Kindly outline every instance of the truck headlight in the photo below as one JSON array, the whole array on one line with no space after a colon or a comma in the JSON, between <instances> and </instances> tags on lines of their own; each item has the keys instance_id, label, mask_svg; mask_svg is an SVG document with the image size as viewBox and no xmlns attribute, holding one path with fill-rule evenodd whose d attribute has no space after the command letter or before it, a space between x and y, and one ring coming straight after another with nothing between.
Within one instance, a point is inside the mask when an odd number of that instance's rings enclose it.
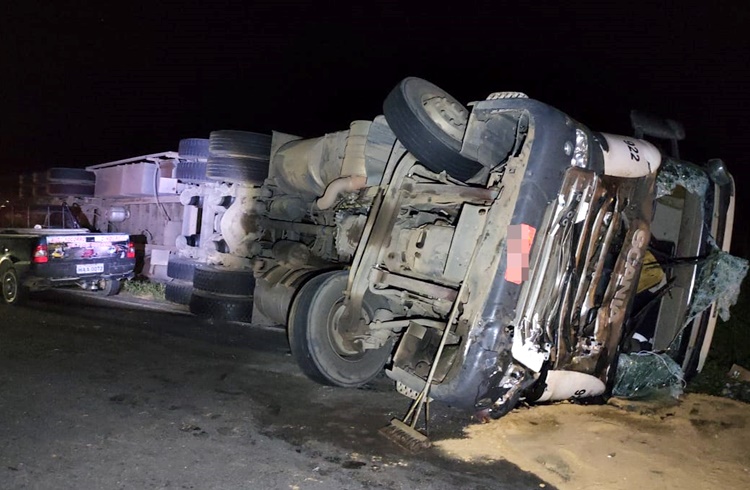
<instances>
[{"instance_id":1,"label":"truck headlight","mask_svg":"<svg viewBox=\"0 0 750 490\"><path fill-rule=\"evenodd\" d=\"M588 164L589 147L587 133L581 129L577 128L576 131L575 144L572 151L571 161L571 165L581 168L587 168Z\"/></svg>"}]
</instances>

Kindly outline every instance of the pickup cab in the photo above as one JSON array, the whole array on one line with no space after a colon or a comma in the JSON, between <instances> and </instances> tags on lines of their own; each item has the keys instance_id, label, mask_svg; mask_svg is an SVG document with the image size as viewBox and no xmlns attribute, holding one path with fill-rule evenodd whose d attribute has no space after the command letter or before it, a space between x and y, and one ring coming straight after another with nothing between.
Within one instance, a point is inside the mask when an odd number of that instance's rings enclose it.
<instances>
[{"instance_id":1,"label":"pickup cab","mask_svg":"<svg viewBox=\"0 0 750 490\"><path fill-rule=\"evenodd\" d=\"M14 305L23 301L28 292L73 285L89 290L97 290L108 296L117 294L120 289L121 281L132 277L136 261L134 245L129 235L117 233L92 233L86 229L43 228L38 226L34 228L18 228L0 229L0 282L2 289L2 300L7 304Z\"/></svg>"}]
</instances>

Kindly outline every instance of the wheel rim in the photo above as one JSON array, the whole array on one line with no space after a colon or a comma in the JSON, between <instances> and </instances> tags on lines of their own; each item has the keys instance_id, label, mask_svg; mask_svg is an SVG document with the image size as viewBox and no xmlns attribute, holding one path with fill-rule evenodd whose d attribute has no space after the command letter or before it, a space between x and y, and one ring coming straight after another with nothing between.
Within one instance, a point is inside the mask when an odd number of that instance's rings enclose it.
<instances>
[{"instance_id":1,"label":"wheel rim","mask_svg":"<svg viewBox=\"0 0 750 490\"><path fill-rule=\"evenodd\" d=\"M2 285L2 292L4 300L8 303L12 303L16 299L17 295L18 288L17 281L15 276L16 275L9 271L7 271L3 274Z\"/></svg>"},{"instance_id":2,"label":"wheel rim","mask_svg":"<svg viewBox=\"0 0 750 490\"><path fill-rule=\"evenodd\" d=\"M465 132L468 120L468 111L459 103L451 97L444 94L426 94L422 96L421 102L425 112L436 125L443 131L457 141L462 141Z\"/></svg>"},{"instance_id":3,"label":"wheel rim","mask_svg":"<svg viewBox=\"0 0 750 490\"><path fill-rule=\"evenodd\" d=\"M361 324L348 325L347 321L345 292L348 276L347 271L331 271L316 276L302 286L292 306L289 316L289 337L292 354L306 375L312 379L324 384L350 388L362 386L378 375L385 365L392 350L392 342L380 348L365 349L358 343ZM372 305L363 297L362 312L354 317L356 322L369 322L373 315Z\"/></svg>"},{"instance_id":4,"label":"wheel rim","mask_svg":"<svg viewBox=\"0 0 750 490\"><path fill-rule=\"evenodd\" d=\"M357 346L352 339L347 338L346 334L341 331L341 325L340 320L345 311L344 301L342 297L330 310L326 324L329 342L333 350L341 359L354 361L361 358L364 354Z\"/></svg>"}]
</instances>

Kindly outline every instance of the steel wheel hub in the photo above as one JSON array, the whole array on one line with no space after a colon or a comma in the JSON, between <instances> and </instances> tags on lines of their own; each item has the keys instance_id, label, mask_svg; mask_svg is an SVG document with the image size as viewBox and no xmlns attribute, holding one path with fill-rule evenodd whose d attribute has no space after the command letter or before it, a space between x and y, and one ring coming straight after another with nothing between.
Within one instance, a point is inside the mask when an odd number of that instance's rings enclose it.
<instances>
[{"instance_id":1,"label":"steel wheel hub","mask_svg":"<svg viewBox=\"0 0 750 490\"><path fill-rule=\"evenodd\" d=\"M9 273L4 273L2 281L2 292L4 299L8 302L12 302L15 298L17 294L17 285L15 277Z\"/></svg>"},{"instance_id":2,"label":"steel wheel hub","mask_svg":"<svg viewBox=\"0 0 750 490\"><path fill-rule=\"evenodd\" d=\"M329 340L335 352L342 357L350 358L356 356L361 355L362 351L352 337L352 336L345 331L345 326L341 324L341 319L345 311L345 307L343 299L331 309L327 323Z\"/></svg>"},{"instance_id":3,"label":"steel wheel hub","mask_svg":"<svg viewBox=\"0 0 750 490\"><path fill-rule=\"evenodd\" d=\"M465 132L468 119L468 111L460 104L451 98L445 96L428 94L422 98L422 104L425 111L433 122L439 126L439 128L456 140L461 141Z\"/></svg>"}]
</instances>

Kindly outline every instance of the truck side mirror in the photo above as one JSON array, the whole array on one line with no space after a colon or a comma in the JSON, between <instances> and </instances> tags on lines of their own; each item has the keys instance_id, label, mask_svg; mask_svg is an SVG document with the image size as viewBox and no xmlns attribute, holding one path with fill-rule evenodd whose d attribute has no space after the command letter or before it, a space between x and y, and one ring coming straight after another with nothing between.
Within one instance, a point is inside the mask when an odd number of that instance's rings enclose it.
<instances>
[{"instance_id":1,"label":"truck side mirror","mask_svg":"<svg viewBox=\"0 0 750 490\"><path fill-rule=\"evenodd\" d=\"M655 115L636 110L632 110L630 114L631 124L636 138L643 139L644 137L650 137L662 139L670 141L671 145L671 153L673 157L679 158L679 151L677 142L685 139L685 131L683 125L679 122L672 119L663 118Z\"/></svg>"}]
</instances>

